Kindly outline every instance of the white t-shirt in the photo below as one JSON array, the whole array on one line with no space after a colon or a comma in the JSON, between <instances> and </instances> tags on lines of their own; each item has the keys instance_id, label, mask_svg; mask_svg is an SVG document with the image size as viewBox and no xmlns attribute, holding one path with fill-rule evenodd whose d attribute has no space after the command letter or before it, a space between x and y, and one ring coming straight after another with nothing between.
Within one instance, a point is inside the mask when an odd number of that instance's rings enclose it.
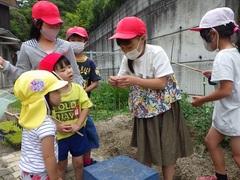
<instances>
[{"instance_id":1,"label":"white t-shirt","mask_svg":"<svg viewBox=\"0 0 240 180\"><path fill-rule=\"evenodd\" d=\"M46 115L46 118L42 124L37 128L30 130L23 129L22 139L21 150L21 157L19 165L19 168L23 171L31 173L41 173L46 171L43 159L42 154L41 140L45 137L50 136L55 136L54 147L56 159L58 159L58 147L56 139L56 127L54 123L50 117Z\"/></svg>"},{"instance_id":2,"label":"white t-shirt","mask_svg":"<svg viewBox=\"0 0 240 180\"><path fill-rule=\"evenodd\" d=\"M133 67L135 74L131 73L128 67L128 64L126 56L124 56L120 69L118 76L128 75L132 74L131 75L147 79L154 78L159 78L168 75L173 74L173 71L169 60L167 55L163 49L162 47L153 45L146 44L146 47L145 52L142 56L135 60L134 59Z\"/></svg>"},{"instance_id":3,"label":"white t-shirt","mask_svg":"<svg viewBox=\"0 0 240 180\"><path fill-rule=\"evenodd\" d=\"M128 61L126 57L123 58L122 62L118 76L130 75L145 79L149 79L158 78L166 76L167 80L166 86L164 90L157 90L148 88L144 88L137 85L130 86L129 100L128 102L131 114L138 118L150 118L158 115L165 112L171 108L171 104L177 100L181 99L181 91L179 87L176 79L173 73L173 70L167 55L162 47L158 46L152 45L147 44L143 55L137 59L133 61L133 65L134 73L130 72L128 65Z\"/></svg>"},{"instance_id":4,"label":"white t-shirt","mask_svg":"<svg viewBox=\"0 0 240 180\"><path fill-rule=\"evenodd\" d=\"M215 102L212 126L216 129L221 133L228 136L240 136L240 54L236 48L231 48L233 49L229 49L221 50L216 56L213 65L211 81L219 83L219 81L224 80L228 80L233 82L233 86L232 93L229 97L224 98Z\"/></svg>"}]
</instances>

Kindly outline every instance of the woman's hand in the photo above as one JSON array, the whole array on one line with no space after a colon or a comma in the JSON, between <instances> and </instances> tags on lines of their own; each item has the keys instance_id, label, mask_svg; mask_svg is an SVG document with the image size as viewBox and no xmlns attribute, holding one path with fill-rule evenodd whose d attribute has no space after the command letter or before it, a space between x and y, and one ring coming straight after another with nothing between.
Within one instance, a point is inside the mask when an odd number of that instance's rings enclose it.
<instances>
[{"instance_id":1,"label":"woman's hand","mask_svg":"<svg viewBox=\"0 0 240 180\"><path fill-rule=\"evenodd\" d=\"M0 55L0 69L3 69L4 60Z\"/></svg>"}]
</instances>

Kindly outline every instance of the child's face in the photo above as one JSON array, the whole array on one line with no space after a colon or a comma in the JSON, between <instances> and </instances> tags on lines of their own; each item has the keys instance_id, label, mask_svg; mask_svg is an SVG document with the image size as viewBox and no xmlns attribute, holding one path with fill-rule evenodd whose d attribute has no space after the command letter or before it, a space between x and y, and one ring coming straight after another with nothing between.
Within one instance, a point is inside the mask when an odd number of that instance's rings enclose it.
<instances>
[{"instance_id":1,"label":"child's face","mask_svg":"<svg viewBox=\"0 0 240 180\"><path fill-rule=\"evenodd\" d=\"M49 93L49 99L50 101L52 106L59 106L61 102L61 100L60 91L58 90L56 90Z\"/></svg>"},{"instance_id":2,"label":"child's face","mask_svg":"<svg viewBox=\"0 0 240 180\"><path fill-rule=\"evenodd\" d=\"M71 37L70 35L69 42L81 42L85 43L85 39L86 40L84 37L76 35L72 35Z\"/></svg>"},{"instance_id":3,"label":"child's face","mask_svg":"<svg viewBox=\"0 0 240 180\"><path fill-rule=\"evenodd\" d=\"M141 51L142 49L143 44L144 46L144 40L145 40L143 36L141 37L136 37L132 39L131 39L129 44L123 44L125 45L121 44L119 45L121 49L124 53L127 53L135 49L137 49L137 51Z\"/></svg>"},{"instance_id":4,"label":"child's face","mask_svg":"<svg viewBox=\"0 0 240 180\"><path fill-rule=\"evenodd\" d=\"M63 64L63 68L62 68L59 66L58 65L54 71L62 78L62 79L66 81L71 82L73 81L73 73L74 75L73 70L71 66L72 65L69 65Z\"/></svg>"}]
</instances>

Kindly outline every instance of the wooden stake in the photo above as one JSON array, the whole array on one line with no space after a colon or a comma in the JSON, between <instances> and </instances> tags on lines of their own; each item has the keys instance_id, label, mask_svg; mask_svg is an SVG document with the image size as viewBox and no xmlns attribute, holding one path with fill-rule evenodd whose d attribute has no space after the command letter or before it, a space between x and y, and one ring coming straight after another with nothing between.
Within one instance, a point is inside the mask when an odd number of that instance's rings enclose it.
<instances>
[{"instance_id":1,"label":"wooden stake","mask_svg":"<svg viewBox=\"0 0 240 180\"><path fill-rule=\"evenodd\" d=\"M184 67L197 72L202 73L203 73L203 71L189 66L182 64L172 61L170 61L171 63Z\"/></svg>"}]
</instances>

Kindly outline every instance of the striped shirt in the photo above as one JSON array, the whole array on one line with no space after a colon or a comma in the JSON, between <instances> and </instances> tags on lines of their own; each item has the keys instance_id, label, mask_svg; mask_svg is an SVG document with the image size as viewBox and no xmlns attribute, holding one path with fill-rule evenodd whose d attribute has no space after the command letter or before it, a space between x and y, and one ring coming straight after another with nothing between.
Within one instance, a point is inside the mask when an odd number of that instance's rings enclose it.
<instances>
[{"instance_id":1,"label":"striped shirt","mask_svg":"<svg viewBox=\"0 0 240 180\"><path fill-rule=\"evenodd\" d=\"M21 157L19 165L19 168L23 171L31 173L39 173L44 172L46 171L43 159L42 152L41 141L44 137L51 136L55 136L54 147L56 159L58 159L58 148L56 138L56 127L54 123L50 117L46 115L46 119L44 121L39 127L32 130L23 129L22 139L21 150Z\"/></svg>"}]
</instances>

